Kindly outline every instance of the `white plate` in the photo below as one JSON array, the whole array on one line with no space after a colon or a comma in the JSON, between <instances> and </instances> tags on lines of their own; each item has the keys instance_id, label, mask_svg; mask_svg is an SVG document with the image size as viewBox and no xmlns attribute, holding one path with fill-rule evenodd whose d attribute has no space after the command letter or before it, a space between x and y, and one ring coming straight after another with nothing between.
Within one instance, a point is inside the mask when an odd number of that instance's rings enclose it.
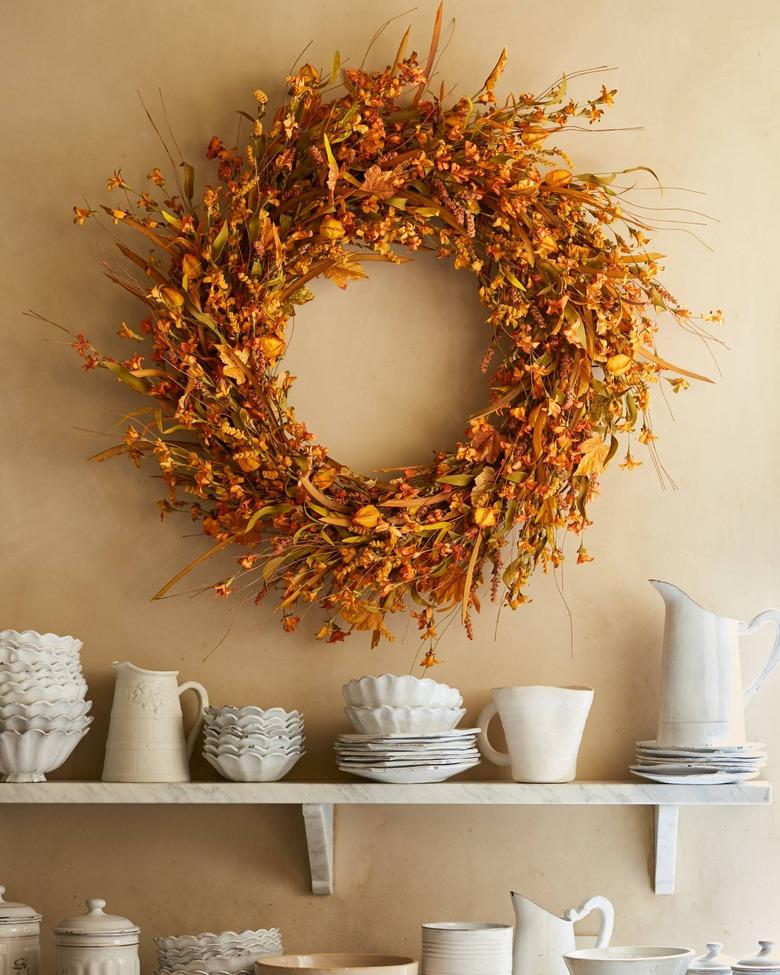
<instances>
[{"instance_id":1,"label":"white plate","mask_svg":"<svg viewBox=\"0 0 780 975\"><path fill-rule=\"evenodd\" d=\"M397 784L434 783L442 782L479 764L477 761L446 766L432 766L416 768L395 768L391 769L375 768L365 768L358 771L339 765L340 769L365 779L379 782Z\"/></svg>"},{"instance_id":2,"label":"white plate","mask_svg":"<svg viewBox=\"0 0 780 975\"><path fill-rule=\"evenodd\" d=\"M418 734L367 735L347 733L338 736L338 741L349 742L362 742L387 743L391 744L407 742L424 743L434 741L447 741L479 736L482 732L478 727L468 729L454 729L445 733L428 734L424 735Z\"/></svg>"},{"instance_id":3,"label":"white plate","mask_svg":"<svg viewBox=\"0 0 780 975\"><path fill-rule=\"evenodd\" d=\"M723 784L734 783L758 777L759 772L741 773L712 772L708 773L674 774L660 773L656 771L644 771L631 767L631 772L636 775L649 780L666 784L679 784L702 785Z\"/></svg>"},{"instance_id":4,"label":"white plate","mask_svg":"<svg viewBox=\"0 0 780 975\"><path fill-rule=\"evenodd\" d=\"M645 749L675 754L691 752L695 754L716 752L741 753L747 751L766 751L766 743L756 742L749 742L737 745L709 746L659 746L657 741L641 741L637 743L637 749Z\"/></svg>"}]
</instances>

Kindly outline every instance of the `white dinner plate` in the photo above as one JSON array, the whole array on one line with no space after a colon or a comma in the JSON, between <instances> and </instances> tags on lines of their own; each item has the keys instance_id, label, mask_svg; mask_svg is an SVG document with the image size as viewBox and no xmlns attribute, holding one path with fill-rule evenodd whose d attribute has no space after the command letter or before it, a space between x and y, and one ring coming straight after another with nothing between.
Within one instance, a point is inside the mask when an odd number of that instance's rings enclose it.
<instances>
[{"instance_id":1,"label":"white dinner plate","mask_svg":"<svg viewBox=\"0 0 780 975\"><path fill-rule=\"evenodd\" d=\"M366 779L379 782L398 784L431 783L442 782L479 764L478 761L445 766L432 766L413 768L394 768L390 769L378 768L364 768L359 771L339 765L339 769Z\"/></svg>"},{"instance_id":2,"label":"white dinner plate","mask_svg":"<svg viewBox=\"0 0 780 975\"><path fill-rule=\"evenodd\" d=\"M658 770L645 771L632 766L630 769L633 774L649 780L666 784L679 784L702 785L723 784L734 783L758 777L759 771L747 773L734 773L722 772L669 774L656 771Z\"/></svg>"}]
</instances>

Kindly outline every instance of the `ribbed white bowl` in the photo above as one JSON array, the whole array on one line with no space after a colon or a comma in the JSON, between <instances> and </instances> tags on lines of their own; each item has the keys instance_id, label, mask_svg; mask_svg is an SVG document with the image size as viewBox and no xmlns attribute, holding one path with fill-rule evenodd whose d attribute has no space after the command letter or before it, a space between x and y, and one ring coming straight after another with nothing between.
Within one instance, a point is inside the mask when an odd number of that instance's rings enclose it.
<instances>
[{"instance_id":1,"label":"ribbed white bowl","mask_svg":"<svg viewBox=\"0 0 780 975\"><path fill-rule=\"evenodd\" d=\"M87 683L82 679L65 682L53 682L45 681L41 682L29 681L21 683L0 683L0 707L10 704L34 704L40 702L73 702L85 699L87 691Z\"/></svg>"},{"instance_id":2,"label":"ribbed white bowl","mask_svg":"<svg viewBox=\"0 0 780 975\"><path fill-rule=\"evenodd\" d=\"M83 647L83 642L69 635L63 636L52 633L46 633L42 634L33 630L18 631L12 630L1 630L0 635L0 648L31 650L35 652L48 651L56 653L60 652L79 653Z\"/></svg>"},{"instance_id":3,"label":"ribbed white bowl","mask_svg":"<svg viewBox=\"0 0 780 975\"><path fill-rule=\"evenodd\" d=\"M395 707L437 707L460 708L463 700L459 690L426 678L419 678L409 675L394 676L386 674L378 677L365 676L348 682L342 688L343 697L347 706L356 707L378 707L384 705Z\"/></svg>"},{"instance_id":4,"label":"ribbed white bowl","mask_svg":"<svg viewBox=\"0 0 780 975\"><path fill-rule=\"evenodd\" d=\"M93 717L84 715L79 717L73 718L63 715L52 718L41 715L29 718L21 716L13 716L6 719L0 719L0 732L7 731L22 733L32 730L37 730L45 732L58 731L72 732L77 731L83 731L94 721Z\"/></svg>"},{"instance_id":5,"label":"ribbed white bowl","mask_svg":"<svg viewBox=\"0 0 780 975\"><path fill-rule=\"evenodd\" d=\"M466 712L461 708L379 706L381 707L346 707L345 711L356 730L362 734L373 735L418 734L422 735L444 733L454 729Z\"/></svg>"},{"instance_id":6,"label":"ribbed white bowl","mask_svg":"<svg viewBox=\"0 0 780 975\"><path fill-rule=\"evenodd\" d=\"M4 679L12 677L18 679L25 677L52 678L73 676L77 677L82 674L81 664L77 658L72 661L66 660L56 660L51 662L47 660L4 662L0 661L0 674Z\"/></svg>"},{"instance_id":7,"label":"ribbed white bowl","mask_svg":"<svg viewBox=\"0 0 780 975\"><path fill-rule=\"evenodd\" d=\"M7 782L38 782L45 781L45 774L54 770L63 764L89 729L78 731L57 731L45 732L38 730L32 730L22 733L7 731L0 732L0 774L4 775Z\"/></svg>"},{"instance_id":8,"label":"ribbed white bowl","mask_svg":"<svg viewBox=\"0 0 780 975\"><path fill-rule=\"evenodd\" d=\"M169 936L158 937L154 939L159 955L159 951L167 952L186 949L197 949L208 946L240 943L251 944L271 938L277 937L281 940L280 929L276 928L249 930L240 931L226 931L218 933L206 932L193 935Z\"/></svg>"},{"instance_id":9,"label":"ribbed white bowl","mask_svg":"<svg viewBox=\"0 0 780 975\"><path fill-rule=\"evenodd\" d=\"M52 702L38 701L31 704L14 703L0 706L0 720L5 720L13 716L21 716L27 718L32 718L38 716L45 716L49 718L64 716L74 719L87 714L92 706L92 702L84 700L76 701L56 701Z\"/></svg>"},{"instance_id":10,"label":"ribbed white bowl","mask_svg":"<svg viewBox=\"0 0 780 975\"><path fill-rule=\"evenodd\" d=\"M269 755L261 756L248 752L238 756L223 753L217 756L205 753L206 760L226 779L239 782L265 782L278 781L288 774L302 756L302 752L289 755Z\"/></svg>"}]
</instances>

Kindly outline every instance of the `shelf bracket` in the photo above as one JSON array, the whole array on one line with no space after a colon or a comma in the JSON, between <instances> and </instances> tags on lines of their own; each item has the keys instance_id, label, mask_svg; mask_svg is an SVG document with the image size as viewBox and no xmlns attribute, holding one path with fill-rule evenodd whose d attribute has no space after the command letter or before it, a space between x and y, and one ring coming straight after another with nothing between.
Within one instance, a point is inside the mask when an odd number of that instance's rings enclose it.
<instances>
[{"instance_id":1,"label":"shelf bracket","mask_svg":"<svg viewBox=\"0 0 780 975\"><path fill-rule=\"evenodd\" d=\"M334 807L332 803L302 804L310 867L312 892L315 895L329 895L333 893L334 880L333 875Z\"/></svg>"},{"instance_id":2,"label":"shelf bracket","mask_svg":"<svg viewBox=\"0 0 780 975\"><path fill-rule=\"evenodd\" d=\"M671 895L675 893L676 868L678 837L679 805L662 804L654 807L654 844L655 848L653 870L654 892L658 895Z\"/></svg>"}]
</instances>

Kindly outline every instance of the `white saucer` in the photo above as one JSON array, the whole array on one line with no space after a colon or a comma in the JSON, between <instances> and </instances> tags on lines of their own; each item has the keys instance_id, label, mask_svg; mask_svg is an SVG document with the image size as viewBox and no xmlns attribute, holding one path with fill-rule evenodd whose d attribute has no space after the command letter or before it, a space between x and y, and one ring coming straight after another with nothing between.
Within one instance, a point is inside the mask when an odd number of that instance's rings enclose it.
<instances>
[{"instance_id":1,"label":"white saucer","mask_svg":"<svg viewBox=\"0 0 780 975\"><path fill-rule=\"evenodd\" d=\"M479 764L477 761L453 765L441 766L427 766L412 768L364 768L359 771L339 764L341 770L365 779L379 782L396 784L435 783L442 782Z\"/></svg>"},{"instance_id":2,"label":"white saucer","mask_svg":"<svg viewBox=\"0 0 780 975\"><path fill-rule=\"evenodd\" d=\"M742 772L733 773L716 771L707 773L682 773L672 774L653 771L644 771L637 767L631 766L629 771L638 776L653 781L668 784L713 785L734 783L756 778L761 774L757 771L748 773Z\"/></svg>"}]
</instances>

